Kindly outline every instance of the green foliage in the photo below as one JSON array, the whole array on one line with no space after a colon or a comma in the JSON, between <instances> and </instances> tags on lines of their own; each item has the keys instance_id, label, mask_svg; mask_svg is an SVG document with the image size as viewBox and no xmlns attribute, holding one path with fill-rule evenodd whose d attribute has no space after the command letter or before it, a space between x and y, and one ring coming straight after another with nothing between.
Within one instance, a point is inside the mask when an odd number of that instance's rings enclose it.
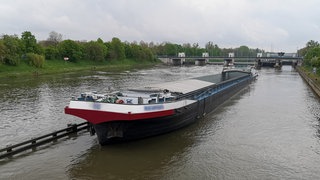
<instances>
[{"instance_id":1,"label":"green foliage","mask_svg":"<svg viewBox=\"0 0 320 180\"><path fill-rule=\"evenodd\" d=\"M5 63L6 50L6 46L4 45L3 40L0 40L0 63Z\"/></svg>"},{"instance_id":2,"label":"green foliage","mask_svg":"<svg viewBox=\"0 0 320 180\"><path fill-rule=\"evenodd\" d=\"M98 38L97 41L98 43L103 44L104 43L102 39L100 38Z\"/></svg>"},{"instance_id":3,"label":"green foliage","mask_svg":"<svg viewBox=\"0 0 320 180\"><path fill-rule=\"evenodd\" d=\"M103 44L104 43L100 41L94 42L96 41L91 41L88 43L84 44L85 54L87 59L94 61L100 61L100 62L104 61L107 54L107 47Z\"/></svg>"},{"instance_id":4,"label":"green foliage","mask_svg":"<svg viewBox=\"0 0 320 180\"><path fill-rule=\"evenodd\" d=\"M155 58L152 52L149 48L144 48L146 49L143 49L144 56L145 58L143 59L150 61L154 61L155 59Z\"/></svg>"},{"instance_id":5,"label":"green foliage","mask_svg":"<svg viewBox=\"0 0 320 180\"><path fill-rule=\"evenodd\" d=\"M24 31L20 38L16 35L3 35L0 39L0 62L1 64L17 66L23 66L44 67L45 59L54 61L59 59L62 60L67 56L71 62L77 62L80 64L89 60L97 62L103 62L108 58L114 60L109 63L115 63L119 62L124 63L128 63L129 59L137 61L133 62L147 63L147 61L153 61L157 46L152 43L149 44L141 41L139 46L137 43L123 43L119 38L113 38L110 42L105 42L100 38L95 41L85 42L81 42L70 40L66 40L62 41L62 35L55 32L51 32L48 39L38 43L34 35L28 31ZM180 45L173 45L175 48L175 52L183 49ZM20 64L21 60L25 60L27 63ZM166 51L170 51L169 47Z\"/></svg>"},{"instance_id":6,"label":"green foliage","mask_svg":"<svg viewBox=\"0 0 320 180\"><path fill-rule=\"evenodd\" d=\"M302 48L303 49L298 50L298 54L301 56L306 56L308 52L312 51L313 48L318 47L319 47L319 43L317 41L311 40L306 43L306 47ZM310 59L311 58L313 57L308 57L309 61Z\"/></svg>"},{"instance_id":7,"label":"green foliage","mask_svg":"<svg viewBox=\"0 0 320 180\"><path fill-rule=\"evenodd\" d=\"M137 44L133 44L125 43L124 48L125 46L125 54L126 58L133 59L134 57L133 47L132 46Z\"/></svg>"},{"instance_id":8,"label":"green foliage","mask_svg":"<svg viewBox=\"0 0 320 180\"><path fill-rule=\"evenodd\" d=\"M303 48L298 51L299 54L304 56L304 60L303 62L305 66L310 67L315 67L320 68L320 45L317 41L311 40L310 41L306 43L306 47Z\"/></svg>"},{"instance_id":9,"label":"green foliage","mask_svg":"<svg viewBox=\"0 0 320 180\"><path fill-rule=\"evenodd\" d=\"M241 46L235 50L238 50L235 52L235 56L243 57L244 56L249 56L250 54L250 49L246 46Z\"/></svg>"},{"instance_id":10,"label":"green foliage","mask_svg":"<svg viewBox=\"0 0 320 180\"><path fill-rule=\"evenodd\" d=\"M186 57L187 56L202 56L202 53L209 53L210 56L228 56L228 53L233 52L237 56L242 56L244 57L249 56L254 57L260 52L264 52L263 50L259 49L250 49L249 47L245 46L241 46L237 48L224 48L222 49L217 46L219 45L213 44L213 42L209 41L205 46L205 48L201 48L198 43L192 43L194 44L186 43L182 45L174 44L167 42L168 43L163 43L159 45L151 47L148 48L151 49L153 53L158 55L161 56L175 56L180 52L185 52Z\"/></svg>"},{"instance_id":11,"label":"green foliage","mask_svg":"<svg viewBox=\"0 0 320 180\"><path fill-rule=\"evenodd\" d=\"M26 57L28 61L29 65L39 68L42 68L45 62L45 60L44 56L32 53L28 53L27 52Z\"/></svg>"},{"instance_id":12,"label":"green foliage","mask_svg":"<svg viewBox=\"0 0 320 180\"><path fill-rule=\"evenodd\" d=\"M76 62L78 60L82 59L83 55L82 47L81 44L72 40L65 40L60 43L59 42L58 48L61 60L62 59L65 57L68 57L70 62Z\"/></svg>"},{"instance_id":13,"label":"green foliage","mask_svg":"<svg viewBox=\"0 0 320 180\"><path fill-rule=\"evenodd\" d=\"M7 55L4 60L5 64L14 66L18 66L20 63L20 57L16 55Z\"/></svg>"},{"instance_id":14,"label":"green foliage","mask_svg":"<svg viewBox=\"0 0 320 180\"><path fill-rule=\"evenodd\" d=\"M22 46L23 50L22 48L23 53L36 53L41 54L43 51L39 44L37 44L37 41L34 35L32 35L32 33L28 31L26 31L22 33L21 40Z\"/></svg>"},{"instance_id":15,"label":"green foliage","mask_svg":"<svg viewBox=\"0 0 320 180\"><path fill-rule=\"evenodd\" d=\"M149 47L153 54L156 54L160 56L175 56L180 52L186 52L187 55L191 55L193 54L188 52L189 48L188 47L186 48L180 45L171 43L170 42L166 42L158 45L155 45L151 44L151 47Z\"/></svg>"},{"instance_id":16,"label":"green foliage","mask_svg":"<svg viewBox=\"0 0 320 180\"><path fill-rule=\"evenodd\" d=\"M3 59L2 61L6 64L16 66L20 64L20 58L22 54L22 47L23 47L20 39L15 35L9 36L11 35L3 35L2 38L3 45L5 46L3 49L4 54Z\"/></svg>"},{"instance_id":17,"label":"green foliage","mask_svg":"<svg viewBox=\"0 0 320 180\"><path fill-rule=\"evenodd\" d=\"M308 66L320 67L319 59L320 55L320 46L315 46L317 47L308 48L308 50L306 52L304 59L304 64Z\"/></svg>"},{"instance_id":18,"label":"green foliage","mask_svg":"<svg viewBox=\"0 0 320 180\"><path fill-rule=\"evenodd\" d=\"M57 47L53 46L49 46L44 49L45 59L49 60L58 59L60 57L59 54L59 49L58 51Z\"/></svg>"},{"instance_id":19,"label":"green foliage","mask_svg":"<svg viewBox=\"0 0 320 180\"><path fill-rule=\"evenodd\" d=\"M13 36L7 35L3 35L2 39L4 44L5 45L7 50L7 54L17 54L21 55L22 53L22 45L21 41L18 37L17 35L11 35Z\"/></svg>"},{"instance_id":20,"label":"green foliage","mask_svg":"<svg viewBox=\"0 0 320 180\"><path fill-rule=\"evenodd\" d=\"M190 43L187 43L183 44L183 51L180 52L185 52L185 55L188 56L192 56L193 55L193 51L192 47Z\"/></svg>"},{"instance_id":21,"label":"green foliage","mask_svg":"<svg viewBox=\"0 0 320 180\"><path fill-rule=\"evenodd\" d=\"M311 58L310 63L310 64L312 67L316 67L320 68L320 60L319 56L317 57L315 57Z\"/></svg>"},{"instance_id":22,"label":"green foliage","mask_svg":"<svg viewBox=\"0 0 320 180\"><path fill-rule=\"evenodd\" d=\"M176 49L177 45L170 43L166 43L164 46L164 50L166 55L173 56L177 55L178 51L177 53L177 47Z\"/></svg>"},{"instance_id":23,"label":"green foliage","mask_svg":"<svg viewBox=\"0 0 320 180\"><path fill-rule=\"evenodd\" d=\"M209 41L206 45L205 47L208 52L210 56L221 56L221 50L218 46L217 44L212 44L214 43Z\"/></svg>"},{"instance_id":24,"label":"green foliage","mask_svg":"<svg viewBox=\"0 0 320 180\"><path fill-rule=\"evenodd\" d=\"M130 44L126 43L128 44L125 44L125 53L127 58L129 58L139 60L146 61L150 61L154 60L154 56L151 50L151 49L144 45L145 46L138 45L134 43Z\"/></svg>"},{"instance_id":25,"label":"green foliage","mask_svg":"<svg viewBox=\"0 0 320 180\"><path fill-rule=\"evenodd\" d=\"M126 58L125 53L125 47L124 45L119 38L114 37L113 39L112 37L112 40L110 44L110 47L107 49L111 49L109 51L109 55L110 59L115 60L115 59L120 60L122 60Z\"/></svg>"},{"instance_id":26,"label":"green foliage","mask_svg":"<svg viewBox=\"0 0 320 180\"><path fill-rule=\"evenodd\" d=\"M318 47L319 45L319 43L317 41L311 40L307 42L306 47L315 48L313 47Z\"/></svg>"}]
</instances>

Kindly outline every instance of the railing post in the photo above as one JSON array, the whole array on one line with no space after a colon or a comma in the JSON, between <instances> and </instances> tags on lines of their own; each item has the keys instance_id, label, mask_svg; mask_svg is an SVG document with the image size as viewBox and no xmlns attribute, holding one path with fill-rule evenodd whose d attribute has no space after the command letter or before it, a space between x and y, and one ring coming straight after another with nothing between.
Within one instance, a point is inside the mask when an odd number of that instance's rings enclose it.
<instances>
[{"instance_id":1,"label":"railing post","mask_svg":"<svg viewBox=\"0 0 320 180\"><path fill-rule=\"evenodd\" d=\"M5 150L9 153L10 152L12 152L12 148L8 148L9 147L12 145L7 145L7 148L9 149Z\"/></svg>"}]
</instances>

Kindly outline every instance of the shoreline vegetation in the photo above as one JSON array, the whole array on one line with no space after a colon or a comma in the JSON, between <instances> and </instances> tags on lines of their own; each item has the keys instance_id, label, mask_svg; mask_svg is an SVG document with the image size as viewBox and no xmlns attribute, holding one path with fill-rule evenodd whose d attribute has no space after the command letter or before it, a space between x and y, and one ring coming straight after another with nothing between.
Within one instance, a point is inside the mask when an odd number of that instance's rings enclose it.
<instances>
[{"instance_id":1,"label":"shoreline vegetation","mask_svg":"<svg viewBox=\"0 0 320 180\"><path fill-rule=\"evenodd\" d=\"M63 35L54 31L50 32L49 36L46 40L38 41L31 32L27 31L21 33L21 38L17 35L8 35L4 34L0 36L0 78L6 77L9 78L29 76L36 76L61 73L65 73L86 70L105 70L113 72L153 66L160 63L155 56L176 56L181 52L185 53L185 56L202 56L204 52L210 56L227 56L231 51L238 57L256 57L258 53L266 53L263 49L251 48L243 45L237 48L222 48L210 41L206 43L204 48L200 47L198 43L185 43L181 45L168 42L158 43L139 41L141 42L122 42L119 38L113 37L111 41L104 42L100 37L94 41L77 41L68 39L62 40ZM304 57L303 68L307 75L319 81L320 77L320 44L316 41L310 40L305 47L297 51L298 56Z\"/></svg>"},{"instance_id":2,"label":"shoreline vegetation","mask_svg":"<svg viewBox=\"0 0 320 180\"><path fill-rule=\"evenodd\" d=\"M100 71L98 70L104 71L108 71L112 72L130 70L140 68L147 68L155 65L159 65L161 63L158 61L140 61L129 59L123 59L125 60L99 62L95 62L91 61L81 60L75 63L74 62L70 62L59 60L51 60L47 61L42 68L38 68L30 66L26 63L22 63L18 66L12 66L0 64L0 78L17 78L30 77L34 76L35 77L45 75L51 75L67 73L73 72L84 71Z\"/></svg>"},{"instance_id":3,"label":"shoreline vegetation","mask_svg":"<svg viewBox=\"0 0 320 180\"><path fill-rule=\"evenodd\" d=\"M38 76L38 75L60 73L64 72L97 69L107 69L111 71L121 69L125 69L131 67L142 67L160 63L155 56L177 56L179 52L184 52L186 56L200 56L204 53L210 54L210 56L226 56L229 52L233 52L237 55L249 56L253 56L264 51L258 48L252 49L246 46L241 46L237 48L222 48L210 41L204 47L200 47L198 43L185 43L181 45L168 42L157 43L140 41L140 42L132 41L134 42L122 41L118 37L114 37L109 41L104 41L100 38L90 41L82 40L82 41L67 39L62 39L63 35L54 31L49 33L49 37L45 40L38 41L34 35L29 31L23 31L21 36L2 34L0 38L0 77L17 77L33 75Z\"/></svg>"}]
</instances>

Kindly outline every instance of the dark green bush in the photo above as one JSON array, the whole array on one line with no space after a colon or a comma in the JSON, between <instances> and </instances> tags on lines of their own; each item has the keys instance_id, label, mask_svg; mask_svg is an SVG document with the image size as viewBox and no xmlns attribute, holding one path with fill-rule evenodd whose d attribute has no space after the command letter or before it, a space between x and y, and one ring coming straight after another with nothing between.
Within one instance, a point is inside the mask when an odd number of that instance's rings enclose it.
<instances>
[{"instance_id":1,"label":"dark green bush","mask_svg":"<svg viewBox=\"0 0 320 180\"><path fill-rule=\"evenodd\" d=\"M27 53L26 55L29 65L34 66L38 68L42 68L44 64L45 60L44 56L32 53Z\"/></svg>"},{"instance_id":2,"label":"dark green bush","mask_svg":"<svg viewBox=\"0 0 320 180\"><path fill-rule=\"evenodd\" d=\"M11 55L9 55L4 58L4 63L8 65L17 66L20 64L20 58L17 56Z\"/></svg>"}]
</instances>

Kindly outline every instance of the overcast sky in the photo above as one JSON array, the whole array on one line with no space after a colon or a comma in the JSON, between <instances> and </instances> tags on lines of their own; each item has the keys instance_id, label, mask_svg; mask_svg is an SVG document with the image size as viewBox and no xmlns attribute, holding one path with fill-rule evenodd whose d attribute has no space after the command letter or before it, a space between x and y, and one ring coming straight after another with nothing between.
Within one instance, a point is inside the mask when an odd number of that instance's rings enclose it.
<instances>
[{"instance_id":1,"label":"overcast sky","mask_svg":"<svg viewBox=\"0 0 320 180\"><path fill-rule=\"evenodd\" d=\"M210 41L222 48L237 47L244 45L254 48L260 48L269 51L276 51L296 52L297 48L302 48L310 40L320 41L320 0L0 0L0 34L19 35L24 31L29 31L36 36L37 41L47 39L51 30L63 34L63 39L82 40L95 40L99 38L109 42L113 37L117 37L124 41L141 41L158 43L167 42L180 44L187 43L198 43L202 47Z\"/></svg>"}]
</instances>

